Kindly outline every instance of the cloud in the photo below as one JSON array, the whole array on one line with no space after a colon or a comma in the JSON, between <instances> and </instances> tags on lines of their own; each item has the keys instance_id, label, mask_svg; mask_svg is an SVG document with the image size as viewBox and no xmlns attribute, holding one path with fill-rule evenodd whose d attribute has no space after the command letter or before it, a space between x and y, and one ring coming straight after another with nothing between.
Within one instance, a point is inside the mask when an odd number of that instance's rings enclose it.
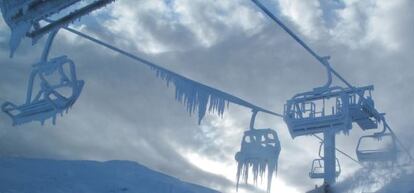
<instances>
[{"instance_id":1,"label":"cloud","mask_svg":"<svg viewBox=\"0 0 414 193\"><path fill-rule=\"evenodd\" d=\"M288 18L294 23L295 23L301 32L306 36L312 39L319 39L320 36L323 35L323 24L322 11L321 6L319 1L315 0L311 1L289 0L278 0L279 4L281 13Z\"/></svg>"},{"instance_id":2,"label":"cloud","mask_svg":"<svg viewBox=\"0 0 414 193\"><path fill-rule=\"evenodd\" d=\"M317 40L328 39L333 42L343 44L352 48L361 47L368 47L378 43L383 49L396 50L405 42L400 33L404 33L398 29L408 20L412 20L408 9L413 2L404 0L390 1L383 0L377 1L370 0L360 1L335 1L315 0L303 2L301 1L293 1L279 0L280 12L297 26L303 35L311 40Z\"/></svg>"},{"instance_id":3,"label":"cloud","mask_svg":"<svg viewBox=\"0 0 414 193\"><path fill-rule=\"evenodd\" d=\"M70 159L93 159L97 160L124 159L137 161L153 169L193 182L228 192L234 191L234 174L205 172L208 168L187 158L185 153L197 155L212 162L220 162L229 167L234 166L234 153L238 151L243 131L248 127L251 114L250 110L232 104L223 118L213 115L207 116L200 126L195 117L189 117L182 105L174 101L174 90L155 77L153 72L141 64L88 42L67 32L61 31L53 46L52 56L66 54L76 62L79 78L87 81L84 90L76 105L53 126L49 122L44 126L34 123L12 128L9 119L5 114L0 114L0 155ZM282 112L285 101L296 93L306 91L323 84L326 80L324 69L286 34L248 1L131 1L117 1L94 17L84 17L75 27L193 79L220 89L277 112ZM414 134L411 130L410 114L414 107L411 101L414 95L411 83L414 82L412 55L413 43L411 23L414 17L409 10L412 1L377 1L376 5L369 1L346 1L343 6L334 6L322 1L311 1L298 5L299 1L280 1L276 10L283 14L282 19L300 33L318 53L332 55L332 65L354 85L374 84L376 88L374 95L377 107L386 114L391 125L405 144ZM318 141L311 137L300 137L292 140L283 121L270 115L258 114L256 127L277 129L283 147L280 158L278 178L288 185L302 191L312 188L316 182L307 178L311 162L317 155ZM38 60L44 40L32 47L30 41L25 40L13 59L8 59L8 37L0 40L0 99L20 103L24 101L27 78L31 64ZM348 136L338 135L338 147L353 155L358 137L364 133L355 127ZM339 155L344 176L352 174L359 166ZM8 34L8 28L0 28L0 34ZM326 15L336 16L334 20L327 22ZM275 192L281 187L273 186ZM330 10L323 6L333 6Z\"/></svg>"},{"instance_id":4,"label":"cloud","mask_svg":"<svg viewBox=\"0 0 414 193\"><path fill-rule=\"evenodd\" d=\"M0 37L0 41L2 42L7 41L7 37L4 31L2 30L1 30ZM7 27L7 26L3 19L0 19L0 29L4 29Z\"/></svg>"},{"instance_id":5,"label":"cloud","mask_svg":"<svg viewBox=\"0 0 414 193\"><path fill-rule=\"evenodd\" d=\"M112 9L109 14L112 19L105 21L104 24L117 38L119 45L131 45L131 40L124 37L134 37L132 43L135 48L146 53L152 53L156 54L175 50L187 50L198 46L209 47L218 42L230 34L233 30L240 30L241 33L254 34L260 30L261 22L261 17L256 17L256 14L241 1L219 1L212 3L200 0L196 1L179 0L167 2L160 0L154 1L142 1L136 2L132 2L138 6L130 7L132 1L128 1L119 2L117 6Z\"/></svg>"}]
</instances>

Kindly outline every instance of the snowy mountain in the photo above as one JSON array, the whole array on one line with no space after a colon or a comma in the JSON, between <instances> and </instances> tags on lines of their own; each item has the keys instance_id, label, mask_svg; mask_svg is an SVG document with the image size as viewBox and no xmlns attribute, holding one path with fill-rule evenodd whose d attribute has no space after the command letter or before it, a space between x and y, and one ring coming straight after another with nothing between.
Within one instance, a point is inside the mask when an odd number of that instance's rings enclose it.
<instances>
[{"instance_id":1,"label":"snowy mountain","mask_svg":"<svg viewBox=\"0 0 414 193\"><path fill-rule=\"evenodd\" d=\"M398 165L391 165L384 163L373 163L365 165L360 169L348 176L344 179L336 183L334 187L334 192L345 193L414 193L414 166L410 163ZM316 193L319 191L314 191L308 193Z\"/></svg>"},{"instance_id":2,"label":"snowy mountain","mask_svg":"<svg viewBox=\"0 0 414 193\"><path fill-rule=\"evenodd\" d=\"M379 190L375 193L414 193L414 173L404 173L399 176L393 179Z\"/></svg>"},{"instance_id":3,"label":"snowy mountain","mask_svg":"<svg viewBox=\"0 0 414 193\"><path fill-rule=\"evenodd\" d=\"M56 160L34 159L8 158L0 158L0 192L3 193L219 193L216 191L200 186L181 181L180 180L149 169L134 162L124 161L109 161L105 162L89 161L66 161Z\"/></svg>"}]
</instances>

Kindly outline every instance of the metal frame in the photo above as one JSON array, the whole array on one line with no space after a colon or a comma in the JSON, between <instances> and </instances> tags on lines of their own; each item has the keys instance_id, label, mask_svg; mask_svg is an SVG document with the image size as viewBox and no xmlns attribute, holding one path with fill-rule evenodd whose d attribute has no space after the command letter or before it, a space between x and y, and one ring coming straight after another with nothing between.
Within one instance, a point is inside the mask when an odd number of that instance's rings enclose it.
<instances>
[{"instance_id":1,"label":"metal frame","mask_svg":"<svg viewBox=\"0 0 414 193\"><path fill-rule=\"evenodd\" d=\"M396 143L393 135L389 133L385 134L379 133L381 134L377 134L362 136L358 141L358 143L356 148L356 152L357 158L360 162L385 162L389 161L394 162L398 159L397 158L398 153ZM368 150L362 149L361 144L361 142L365 140L370 138L373 139L378 140L378 142L382 141L384 137L388 138L390 137L392 142L389 144L392 146L385 149L372 149Z\"/></svg>"},{"instance_id":2,"label":"metal frame","mask_svg":"<svg viewBox=\"0 0 414 193\"><path fill-rule=\"evenodd\" d=\"M324 159L322 158L320 159L314 159L312 162L311 170L309 173L309 177L313 179L324 179L325 177ZM335 177L339 177L339 174L340 176L342 170L341 167L339 160L339 159L336 158L336 166ZM322 172L319 172L320 171Z\"/></svg>"},{"instance_id":3,"label":"metal frame","mask_svg":"<svg viewBox=\"0 0 414 193\"><path fill-rule=\"evenodd\" d=\"M309 177L313 179L324 179L328 176L324 174L326 173L324 161L325 161L324 156L322 156L322 146L324 143L325 142L321 142L319 148L319 153L318 153L320 158L319 159L315 159L312 161L311 170L309 173ZM335 177L339 177L340 174L342 170L341 167L339 160L336 157L335 172Z\"/></svg>"},{"instance_id":4,"label":"metal frame","mask_svg":"<svg viewBox=\"0 0 414 193\"><path fill-rule=\"evenodd\" d=\"M253 178L256 183L258 175L262 176L267 169L267 176L268 180L267 187L267 192L270 192L271 185L272 179L273 174L277 172L277 168L279 155L281 150L280 142L276 131L269 128L265 129L255 129L254 126L255 119L258 111L253 109L250 125L250 129L244 132L242 139L240 151L235 154L235 159L238 163L237 170L237 187L238 189L239 179L241 175L245 182L247 182L248 174L251 166L253 173Z\"/></svg>"},{"instance_id":5,"label":"metal frame","mask_svg":"<svg viewBox=\"0 0 414 193\"><path fill-rule=\"evenodd\" d=\"M352 128L349 113L348 94L341 88L337 87L333 87L321 94L313 92L308 92L296 95L291 99L287 101L284 110L284 119L289 129L292 138L299 136L315 134L324 132L327 129L332 129L337 131L342 130L346 131ZM325 112L326 107L325 100L332 98L336 100L336 105L332 109L331 115ZM315 102L322 102L322 106L315 107ZM322 110L317 112L315 108L319 108ZM310 105L311 108L305 108Z\"/></svg>"},{"instance_id":6,"label":"metal frame","mask_svg":"<svg viewBox=\"0 0 414 193\"><path fill-rule=\"evenodd\" d=\"M46 63L42 63L35 67L30 76L27 93L26 103L18 106L10 102L7 102L2 105L2 111L11 117L14 125L18 125L34 121L39 121L43 124L47 119L52 118L55 125L57 114L61 114L71 108L80 95L85 82L77 79L75 66L73 62L65 56L56 58L52 59ZM58 73L61 78L60 83L52 86L45 77L54 73ZM66 97L57 90L64 87L71 88L71 96ZM33 90L35 79L39 79L41 83L40 90L35 94ZM64 71L64 65L69 65L69 76Z\"/></svg>"},{"instance_id":7,"label":"metal frame","mask_svg":"<svg viewBox=\"0 0 414 193\"><path fill-rule=\"evenodd\" d=\"M115 0L97 0L79 9L62 16L57 20L44 26L41 26L40 21L55 15L61 11L81 1L82 0L2 0L0 3L0 7L5 21L11 30L10 46L11 50L10 54L11 58L21 41L25 36L30 37L33 41L35 43L42 37L47 34L63 27L89 13L102 7L114 1Z\"/></svg>"}]
</instances>

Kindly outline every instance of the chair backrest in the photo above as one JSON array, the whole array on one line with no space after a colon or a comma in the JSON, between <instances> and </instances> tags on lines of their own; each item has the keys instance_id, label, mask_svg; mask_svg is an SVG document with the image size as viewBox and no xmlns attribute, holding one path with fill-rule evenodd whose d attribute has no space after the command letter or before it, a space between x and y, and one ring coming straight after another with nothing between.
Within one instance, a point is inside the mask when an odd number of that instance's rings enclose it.
<instances>
[{"instance_id":1,"label":"chair backrest","mask_svg":"<svg viewBox=\"0 0 414 193\"><path fill-rule=\"evenodd\" d=\"M360 137L356 148L356 152L358 160L364 162L373 162L392 161L396 161L398 152L397 145L393 135L388 133L378 134L364 136Z\"/></svg>"},{"instance_id":2,"label":"chair backrest","mask_svg":"<svg viewBox=\"0 0 414 193\"><path fill-rule=\"evenodd\" d=\"M276 132L274 130L270 129L254 129L246 131L245 131L242 142L242 149L248 146L254 146L269 147L267 146L274 147L280 147L280 142Z\"/></svg>"}]
</instances>

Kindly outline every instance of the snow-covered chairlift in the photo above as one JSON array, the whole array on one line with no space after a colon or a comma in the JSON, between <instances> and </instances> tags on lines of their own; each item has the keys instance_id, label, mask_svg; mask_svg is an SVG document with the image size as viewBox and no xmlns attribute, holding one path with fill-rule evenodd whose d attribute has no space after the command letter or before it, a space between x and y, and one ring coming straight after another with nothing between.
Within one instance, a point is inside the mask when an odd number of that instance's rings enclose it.
<instances>
[{"instance_id":1,"label":"snow-covered chairlift","mask_svg":"<svg viewBox=\"0 0 414 193\"><path fill-rule=\"evenodd\" d=\"M292 137L321 133L326 129L344 130L346 131L352 128L351 120L349 114L349 105L348 94L343 88L337 87L332 87L321 93L313 91L303 93L296 95L285 104L284 111L284 119L288 127Z\"/></svg>"},{"instance_id":2,"label":"snow-covered chairlift","mask_svg":"<svg viewBox=\"0 0 414 193\"><path fill-rule=\"evenodd\" d=\"M360 162L384 162L389 161L393 162L396 161L398 152L396 142L393 135L389 133L385 133L379 132L381 133L377 133L370 135L360 137L356 150L357 158Z\"/></svg>"},{"instance_id":3,"label":"snow-covered chairlift","mask_svg":"<svg viewBox=\"0 0 414 193\"><path fill-rule=\"evenodd\" d=\"M85 81L77 79L75 66L72 60L68 59L66 56L62 56L49 60L48 62L36 64L30 76L27 94L26 103L22 105L17 105L10 102L7 102L2 105L2 111L11 117L14 125L18 125L33 121L39 121L43 124L46 119L53 118L53 124L55 124L57 114L63 114L63 112L68 110L77 100L81 92ZM39 80L40 84L37 94L34 90L37 85L33 85ZM58 76L58 80L51 80L54 76ZM54 81L57 83L52 83Z\"/></svg>"},{"instance_id":4,"label":"snow-covered chairlift","mask_svg":"<svg viewBox=\"0 0 414 193\"><path fill-rule=\"evenodd\" d=\"M240 151L236 153L235 158L238 163L237 178L237 184L239 184L240 175L241 177L242 175L243 181L247 183L249 170L251 166L252 168L254 181L256 184L258 176L263 176L263 175L267 169L268 180L267 189L268 193L271 187L271 183L273 174L277 172L277 168L278 160L281 149L280 142L276 131L269 128L263 129L255 129L253 126L255 117L257 112L253 111L252 119L250 123L250 130L245 131L242 139Z\"/></svg>"},{"instance_id":5,"label":"snow-covered chairlift","mask_svg":"<svg viewBox=\"0 0 414 193\"><path fill-rule=\"evenodd\" d=\"M322 147L324 143L322 142L321 141L319 148L319 159L314 159L312 162L311 170L309 173L309 177L313 179L324 179L325 177L325 171L324 160L322 154ZM335 177L339 177L339 176L341 172L341 166L339 161L336 157L335 173Z\"/></svg>"},{"instance_id":6,"label":"snow-covered chairlift","mask_svg":"<svg viewBox=\"0 0 414 193\"><path fill-rule=\"evenodd\" d=\"M313 179L321 179L325 178L325 174L324 161L323 159L314 159L312 163L311 171L309 173L309 177ZM339 177L339 176L341 172L341 167L338 159L336 157L336 166L335 177Z\"/></svg>"}]
</instances>

